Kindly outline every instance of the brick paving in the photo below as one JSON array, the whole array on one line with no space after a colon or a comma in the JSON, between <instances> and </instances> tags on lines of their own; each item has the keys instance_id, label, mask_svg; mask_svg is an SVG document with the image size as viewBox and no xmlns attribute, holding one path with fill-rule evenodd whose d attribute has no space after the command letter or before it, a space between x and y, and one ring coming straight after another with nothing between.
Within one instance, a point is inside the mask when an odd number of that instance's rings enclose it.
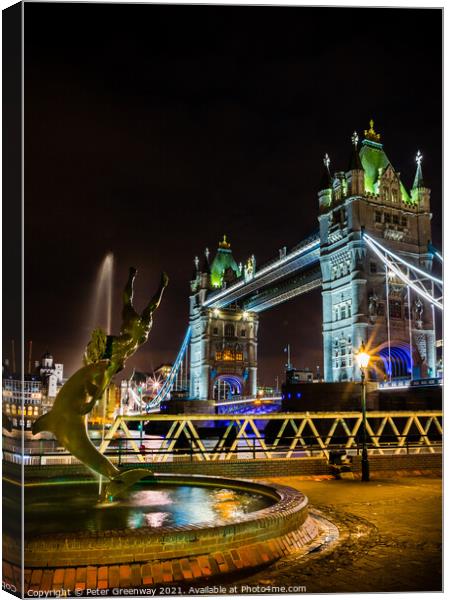
<instances>
[{"instance_id":1,"label":"brick paving","mask_svg":"<svg viewBox=\"0 0 449 600\"><path fill-rule=\"evenodd\" d=\"M70 567L53 569L37 568L25 570L26 592L56 590L66 589L68 595L80 597L92 595L91 590L142 588L148 586L157 586L158 591L165 586L174 583L186 586L197 580L213 579L234 574L241 568L258 568L274 562L280 558L294 552L306 552L309 547L320 543L317 538L320 522L310 517L299 530L295 530L266 542L253 543L233 548L231 552L225 550L186 558L148 562L143 564L138 563L102 566ZM20 574L16 578L11 565L3 561L4 580L20 589Z\"/></svg>"}]
</instances>

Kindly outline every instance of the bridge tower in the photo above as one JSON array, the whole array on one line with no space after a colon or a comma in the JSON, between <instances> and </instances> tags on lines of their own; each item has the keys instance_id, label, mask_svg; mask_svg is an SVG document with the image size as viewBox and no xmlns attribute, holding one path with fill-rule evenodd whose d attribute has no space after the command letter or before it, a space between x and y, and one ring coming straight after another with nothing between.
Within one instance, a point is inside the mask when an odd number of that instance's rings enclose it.
<instances>
[{"instance_id":1,"label":"bridge tower","mask_svg":"<svg viewBox=\"0 0 449 600\"><path fill-rule=\"evenodd\" d=\"M329 382L359 380L361 375L353 359L363 341L375 359L369 378L380 380L396 378L435 376L435 329L433 309L391 273L387 273L383 264L367 247L363 239L364 231L410 263L430 272L433 256L427 251L431 236L430 190L425 186L421 165L422 155L417 153L417 167L412 189L408 192L387 156L371 121L359 149L357 133L352 136L352 152L347 170L331 173L329 156L325 156L323 177L318 195L321 254L323 317L324 379Z\"/></svg>"},{"instance_id":2,"label":"bridge tower","mask_svg":"<svg viewBox=\"0 0 449 600\"><path fill-rule=\"evenodd\" d=\"M233 257L230 245L225 235L219 246L213 261L209 264L209 252L207 248L201 268L197 257L195 260L195 268L191 282L190 309L190 323L192 331L190 346L190 397L194 399L224 401L235 395L257 395L257 341L258 319L257 314L245 311L235 304L224 308L209 308L203 305L209 292L224 288L242 275L242 266L237 264Z\"/></svg>"}]
</instances>

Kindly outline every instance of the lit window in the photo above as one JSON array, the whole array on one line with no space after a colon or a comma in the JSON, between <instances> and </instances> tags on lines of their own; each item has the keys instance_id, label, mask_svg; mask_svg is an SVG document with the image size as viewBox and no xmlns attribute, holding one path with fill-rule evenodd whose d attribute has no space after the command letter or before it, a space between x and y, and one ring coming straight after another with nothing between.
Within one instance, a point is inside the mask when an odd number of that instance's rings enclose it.
<instances>
[{"instance_id":1,"label":"lit window","mask_svg":"<svg viewBox=\"0 0 449 600\"><path fill-rule=\"evenodd\" d=\"M223 355L223 360L226 361L232 361L235 359L235 355L233 351L230 349L228 348L224 350Z\"/></svg>"}]
</instances>

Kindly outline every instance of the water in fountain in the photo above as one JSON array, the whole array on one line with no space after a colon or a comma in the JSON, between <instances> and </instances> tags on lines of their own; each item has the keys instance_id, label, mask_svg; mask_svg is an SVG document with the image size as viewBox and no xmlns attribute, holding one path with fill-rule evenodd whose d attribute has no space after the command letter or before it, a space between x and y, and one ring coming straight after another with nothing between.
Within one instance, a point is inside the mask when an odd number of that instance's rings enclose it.
<instances>
[{"instance_id":1,"label":"water in fountain","mask_svg":"<svg viewBox=\"0 0 449 600\"><path fill-rule=\"evenodd\" d=\"M107 334L111 334L112 304L113 282L113 277L114 259L112 253L108 253L103 260L98 272L95 289L95 293L92 314L92 324L94 328L100 326L105 329Z\"/></svg>"},{"instance_id":2,"label":"water in fountain","mask_svg":"<svg viewBox=\"0 0 449 600\"><path fill-rule=\"evenodd\" d=\"M95 288L95 292L92 313L92 329L101 326L110 336L112 325L112 303L113 281L114 258L112 253L108 253L103 260L98 272ZM104 441L105 429L106 403L106 395L103 398L103 420L101 436L101 440ZM102 490L103 478L100 474L98 484L98 493L101 497Z\"/></svg>"},{"instance_id":3,"label":"water in fountain","mask_svg":"<svg viewBox=\"0 0 449 600\"><path fill-rule=\"evenodd\" d=\"M274 504L274 499L255 492L229 488L224 485L213 487L207 487L184 485L165 485L160 483L142 482L135 485L125 497L117 499L114 503L96 503L96 485L84 482L82 486L69 481L56 485L42 485L29 492L26 509L27 535L42 533L57 533L79 531L90 531L95 532L114 529L139 529L143 527L188 526L208 521L213 522L224 518L241 519L247 514L260 510Z\"/></svg>"}]
</instances>

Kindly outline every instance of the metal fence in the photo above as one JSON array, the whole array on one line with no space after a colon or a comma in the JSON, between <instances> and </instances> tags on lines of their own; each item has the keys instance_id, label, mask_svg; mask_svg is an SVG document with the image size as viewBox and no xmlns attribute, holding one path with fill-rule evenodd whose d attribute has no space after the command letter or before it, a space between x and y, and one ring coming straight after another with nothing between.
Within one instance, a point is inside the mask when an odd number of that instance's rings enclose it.
<instances>
[{"instance_id":1,"label":"metal fence","mask_svg":"<svg viewBox=\"0 0 449 600\"><path fill-rule=\"evenodd\" d=\"M136 463L153 463L197 461L230 461L254 459L299 459L307 457L328 457L333 450L344 449L348 455L356 455L361 451L363 427L362 413L356 412L304 412L300 413L279 413L251 415L175 415L160 414L126 415L118 416L103 440L95 441L101 451L117 464ZM405 411L397 412L373 411L367 413L366 431L368 454L373 455L385 455L438 453L442 452L442 411ZM62 449L26 452L23 458L11 448L4 448L3 453L6 461L35 465L52 465L75 464L80 462Z\"/></svg>"},{"instance_id":2,"label":"metal fence","mask_svg":"<svg viewBox=\"0 0 449 600\"><path fill-rule=\"evenodd\" d=\"M328 457L331 450L344 448L351 455L360 451L363 431L363 421L361 412L306 412L302 413L283 413L248 415L145 415L119 416L100 445L100 451L120 455L121 460L126 460L129 454L140 462L165 462L181 457L199 461L235 460L251 458L297 458L313 456ZM428 453L441 452L442 440L442 411L404 411L398 412L374 411L367 413L366 428L368 453L375 454ZM132 425L140 424L140 432L133 431Z\"/></svg>"}]
</instances>

